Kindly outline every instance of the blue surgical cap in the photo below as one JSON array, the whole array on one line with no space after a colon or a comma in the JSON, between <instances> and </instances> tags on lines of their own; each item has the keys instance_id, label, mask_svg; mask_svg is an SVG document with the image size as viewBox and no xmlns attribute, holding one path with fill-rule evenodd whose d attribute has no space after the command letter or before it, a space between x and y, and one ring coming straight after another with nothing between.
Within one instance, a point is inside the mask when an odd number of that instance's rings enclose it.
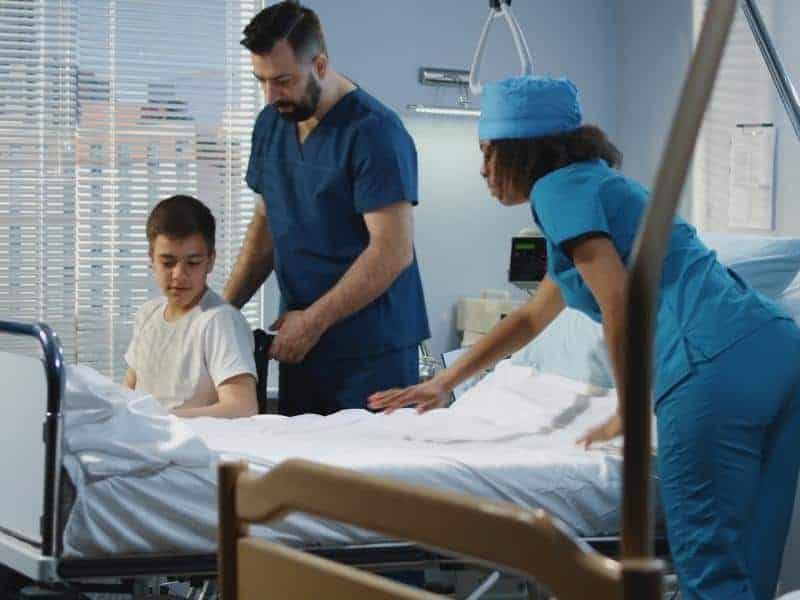
<instances>
[{"instance_id":1,"label":"blue surgical cap","mask_svg":"<svg viewBox=\"0 0 800 600\"><path fill-rule=\"evenodd\" d=\"M479 139L486 140L534 137L555 134L574 129L581 125L582 115L576 86L568 79L533 76L519 76L484 84L481 102L481 113L478 130Z\"/></svg>"}]
</instances>

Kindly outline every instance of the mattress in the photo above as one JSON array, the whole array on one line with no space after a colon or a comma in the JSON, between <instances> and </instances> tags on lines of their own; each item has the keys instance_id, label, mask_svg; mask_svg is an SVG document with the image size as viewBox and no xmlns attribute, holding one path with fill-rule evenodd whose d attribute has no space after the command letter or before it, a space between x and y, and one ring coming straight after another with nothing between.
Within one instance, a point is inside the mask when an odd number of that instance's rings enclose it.
<instances>
[{"instance_id":1,"label":"mattress","mask_svg":"<svg viewBox=\"0 0 800 600\"><path fill-rule=\"evenodd\" d=\"M299 457L374 475L468 495L510 502L520 507L543 508L583 536L612 534L620 529L622 459L619 443L610 443L585 451L574 443L585 430L608 417L617 405L613 392L589 388L584 384L504 363L451 407L419 415L409 408L387 416L360 410L347 410L330 416L306 415L289 418L270 414L235 420L204 419L178 420L203 442L211 458L205 466L178 460L152 471L128 469L89 471L69 453L64 462L76 487L76 496L64 532L64 550L68 558L147 553L211 553L216 547L216 465L219 460L244 460L255 470L265 472L285 459ZM257 535L297 546L366 544L386 540L380 534L295 513L267 527L252 528Z\"/></svg>"}]
</instances>

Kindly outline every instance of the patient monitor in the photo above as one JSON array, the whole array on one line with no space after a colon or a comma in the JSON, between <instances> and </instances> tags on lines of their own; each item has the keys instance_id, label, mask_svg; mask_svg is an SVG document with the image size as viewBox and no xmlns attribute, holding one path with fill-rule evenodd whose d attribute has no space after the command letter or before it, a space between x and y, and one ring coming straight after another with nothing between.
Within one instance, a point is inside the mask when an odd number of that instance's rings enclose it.
<instances>
[{"instance_id":1,"label":"patient monitor","mask_svg":"<svg viewBox=\"0 0 800 600\"><path fill-rule=\"evenodd\" d=\"M457 304L456 317L456 329L462 333L462 347L467 347L472 345L495 326L500 320L524 304L521 300L512 299L508 290L482 290L480 298L461 298ZM508 281L517 287L532 293L547 273L547 255L545 239L537 229L524 229L511 238L511 252L508 273Z\"/></svg>"},{"instance_id":2,"label":"patient monitor","mask_svg":"<svg viewBox=\"0 0 800 600\"><path fill-rule=\"evenodd\" d=\"M511 250L508 274L508 281L512 284L521 289L528 291L534 290L545 276L547 271L547 254L545 238L536 229L524 229L511 238Z\"/></svg>"}]
</instances>

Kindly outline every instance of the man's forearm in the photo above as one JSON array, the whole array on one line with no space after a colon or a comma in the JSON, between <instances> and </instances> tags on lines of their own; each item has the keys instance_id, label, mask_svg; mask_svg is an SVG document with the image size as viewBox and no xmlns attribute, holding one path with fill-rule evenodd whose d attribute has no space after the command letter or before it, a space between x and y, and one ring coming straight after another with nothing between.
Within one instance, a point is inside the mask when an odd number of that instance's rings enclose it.
<instances>
[{"instance_id":1,"label":"man's forearm","mask_svg":"<svg viewBox=\"0 0 800 600\"><path fill-rule=\"evenodd\" d=\"M268 258L252 253L245 254L244 248L236 262L224 291L223 296L229 303L238 308L242 308L266 280L272 271L273 267L271 252Z\"/></svg>"},{"instance_id":2,"label":"man's forearm","mask_svg":"<svg viewBox=\"0 0 800 600\"><path fill-rule=\"evenodd\" d=\"M223 292L223 296L229 303L238 308L244 306L272 272L274 263L274 252L272 240L267 228L265 219L256 215L250 223L242 248Z\"/></svg>"},{"instance_id":3,"label":"man's forearm","mask_svg":"<svg viewBox=\"0 0 800 600\"><path fill-rule=\"evenodd\" d=\"M313 319L325 330L360 310L384 293L400 274L410 265L413 258L413 251L410 256L397 255L396 249L391 248L385 242L370 243L335 286L308 309Z\"/></svg>"}]
</instances>

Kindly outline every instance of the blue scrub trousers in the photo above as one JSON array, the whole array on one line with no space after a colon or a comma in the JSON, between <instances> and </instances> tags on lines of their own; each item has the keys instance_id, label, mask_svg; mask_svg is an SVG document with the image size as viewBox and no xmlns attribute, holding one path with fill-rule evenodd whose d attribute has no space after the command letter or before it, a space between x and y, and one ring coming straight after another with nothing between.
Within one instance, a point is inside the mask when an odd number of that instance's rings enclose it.
<instances>
[{"instance_id":1,"label":"blue scrub trousers","mask_svg":"<svg viewBox=\"0 0 800 600\"><path fill-rule=\"evenodd\" d=\"M279 391L278 412L283 415L291 416L309 413L328 415L343 409L366 408L368 397L375 392L397 387L405 387L419 383L419 358L417 345L372 356L331 360L325 360L321 355L312 356L304 362L293 365L281 363L279 367Z\"/></svg>"},{"instance_id":2,"label":"blue scrub trousers","mask_svg":"<svg viewBox=\"0 0 800 600\"><path fill-rule=\"evenodd\" d=\"M658 473L671 553L684 600L707 599L773 599L791 517L800 462L800 330L791 320L772 320L711 360L695 362L695 372L657 403L658 449Z\"/></svg>"}]
</instances>

